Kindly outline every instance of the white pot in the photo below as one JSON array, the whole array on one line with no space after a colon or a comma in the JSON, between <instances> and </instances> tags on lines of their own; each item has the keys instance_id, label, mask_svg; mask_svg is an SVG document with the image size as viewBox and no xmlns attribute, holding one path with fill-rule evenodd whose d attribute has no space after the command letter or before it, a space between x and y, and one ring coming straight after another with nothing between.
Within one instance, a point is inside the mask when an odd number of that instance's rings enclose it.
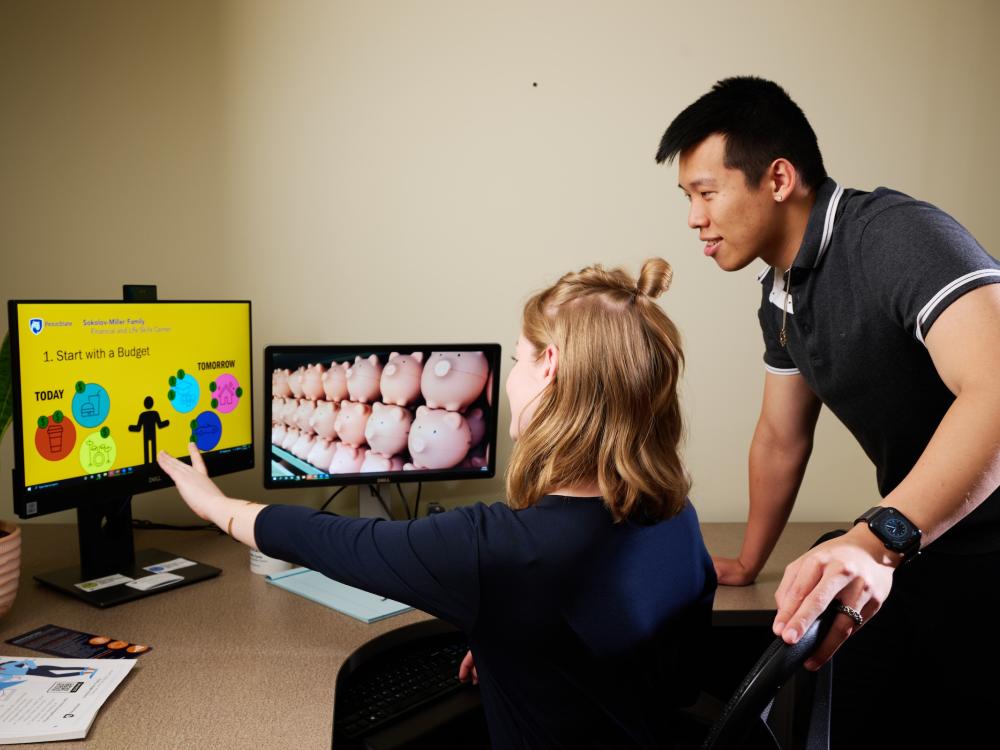
<instances>
[{"instance_id":1,"label":"white pot","mask_svg":"<svg viewBox=\"0 0 1000 750\"><path fill-rule=\"evenodd\" d=\"M17 593L20 574L21 546L21 532L19 527L12 522L0 521L0 530L8 532L6 536L0 537L0 617L4 616L12 607Z\"/></svg>"}]
</instances>

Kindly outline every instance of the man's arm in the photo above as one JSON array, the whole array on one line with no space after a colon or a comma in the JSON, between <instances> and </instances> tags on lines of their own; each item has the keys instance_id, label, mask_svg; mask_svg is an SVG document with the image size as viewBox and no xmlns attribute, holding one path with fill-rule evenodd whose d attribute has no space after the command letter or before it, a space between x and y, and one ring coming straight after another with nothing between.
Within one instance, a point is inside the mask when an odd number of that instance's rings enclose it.
<instances>
[{"instance_id":1,"label":"man's arm","mask_svg":"<svg viewBox=\"0 0 1000 750\"><path fill-rule=\"evenodd\" d=\"M966 293L941 313L924 340L941 379L956 396L917 463L899 485L880 504L897 508L923 531L923 546L932 542L978 506L1000 483L1000 354L1000 284L990 284ZM848 533L811 550L789 566L776 594L778 609L773 632L793 644L834 598L856 609L867 619L877 612L891 588L892 572L901 561L900 556L886 549L864 524L858 524ZM818 669L856 628L846 615L838 617L832 630L806 665Z\"/></svg>"},{"instance_id":2,"label":"man's arm","mask_svg":"<svg viewBox=\"0 0 1000 750\"><path fill-rule=\"evenodd\" d=\"M768 559L787 521L801 483L812 448L814 431L821 404L801 375L779 375L767 372L761 411L751 444L749 455L749 505L748 520L741 551L737 559L712 557L720 585L746 585L752 583Z\"/></svg>"}]
</instances>

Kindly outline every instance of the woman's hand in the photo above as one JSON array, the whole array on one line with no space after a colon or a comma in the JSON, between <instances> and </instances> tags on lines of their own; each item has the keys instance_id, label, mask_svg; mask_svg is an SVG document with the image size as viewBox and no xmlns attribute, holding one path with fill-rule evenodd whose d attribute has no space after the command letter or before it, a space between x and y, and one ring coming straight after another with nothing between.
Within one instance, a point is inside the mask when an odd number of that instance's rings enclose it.
<instances>
[{"instance_id":1,"label":"woman's hand","mask_svg":"<svg viewBox=\"0 0 1000 750\"><path fill-rule=\"evenodd\" d=\"M713 556L712 558L719 585L738 586L744 586L754 583L757 574L745 565L737 558L726 558Z\"/></svg>"},{"instance_id":2,"label":"woman's hand","mask_svg":"<svg viewBox=\"0 0 1000 750\"><path fill-rule=\"evenodd\" d=\"M195 444L189 442L190 466L161 450L157 457L158 464L174 482L184 501L201 519L217 523L217 513L213 514L227 498L209 477L203 460Z\"/></svg>"},{"instance_id":3,"label":"woman's hand","mask_svg":"<svg viewBox=\"0 0 1000 750\"><path fill-rule=\"evenodd\" d=\"M461 682L467 682L471 678L473 686L478 684L478 675L471 650L469 650L463 659L460 665L458 677Z\"/></svg>"}]
</instances>

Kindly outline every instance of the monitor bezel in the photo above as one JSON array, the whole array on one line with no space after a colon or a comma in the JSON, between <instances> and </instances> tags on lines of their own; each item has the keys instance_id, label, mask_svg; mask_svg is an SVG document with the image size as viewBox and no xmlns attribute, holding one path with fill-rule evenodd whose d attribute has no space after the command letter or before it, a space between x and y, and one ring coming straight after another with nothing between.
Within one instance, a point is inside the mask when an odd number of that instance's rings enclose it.
<instances>
[{"instance_id":1,"label":"monitor bezel","mask_svg":"<svg viewBox=\"0 0 1000 750\"><path fill-rule=\"evenodd\" d=\"M122 475L111 477L102 477L99 481L74 483L70 485L60 484L52 488L26 491L24 471L23 417L21 406L20 331L18 306L49 304L80 306L93 305L125 305L133 307L143 307L194 304L216 305L221 304L245 305L247 310L248 338L250 445L246 448L230 448L202 453L210 476L217 476L256 468L253 368L252 301L244 299L142 300L100 299L73 300L61 299L13 299L8 301L8 319L11 361L11 373L13 404L14 462L12 477L14 513L24 520L76 508L89 501L110 496L131 496L173 486L173 481L158 469L142 475ZM38 502L42 507L39 512L27 514L28 502ZM179 459L190 462L186 456Z\"/></svg>"},{"instance_id":2,"label":"monitor bezel","mask_svg":"<svg viewBox=\"0 0 1000 750\"><path fill-rule=\"evenodd\" d=\"M332 344L267 345L264 351L262 394L264 421L262 427L265 453L262 460L264 487L269 490L281 490L358 485L380 485L495 478L496 473L499 402L500 370L502 349L499 343L438 343ZM274 359L277 354L303 357L303 364L311 356L324 354L320 362L351 356L395 352L406 353L420 350L433 351L483 351L490 362L492 378L487 384L491 389L485 439L491 447L486 471L478 469L415 470L381 473L336 474L327 479L299 480L274 480L271 471L270 448L273 394L271 388L271 376L275 368Z\"/></svg>"}]
</instances>

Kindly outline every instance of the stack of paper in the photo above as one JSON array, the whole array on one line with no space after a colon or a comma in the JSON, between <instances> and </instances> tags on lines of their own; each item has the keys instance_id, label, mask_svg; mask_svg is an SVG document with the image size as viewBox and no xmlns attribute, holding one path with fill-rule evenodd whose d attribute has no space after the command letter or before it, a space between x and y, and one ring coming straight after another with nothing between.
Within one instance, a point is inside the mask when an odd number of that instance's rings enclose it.
<instances>
[{"instance_id":1,"label":"stack of paper","mask_svg":"<svg viewBox=\"0 0 1000 750\"><path fill-rule=\"evenodd\" d=\"M367 623L371 623L412 609L412 607L332 580L321 574L306 568L298 567L290 570L267 575L267 579L270 583Z\"/></svg>"}]
</instances>

